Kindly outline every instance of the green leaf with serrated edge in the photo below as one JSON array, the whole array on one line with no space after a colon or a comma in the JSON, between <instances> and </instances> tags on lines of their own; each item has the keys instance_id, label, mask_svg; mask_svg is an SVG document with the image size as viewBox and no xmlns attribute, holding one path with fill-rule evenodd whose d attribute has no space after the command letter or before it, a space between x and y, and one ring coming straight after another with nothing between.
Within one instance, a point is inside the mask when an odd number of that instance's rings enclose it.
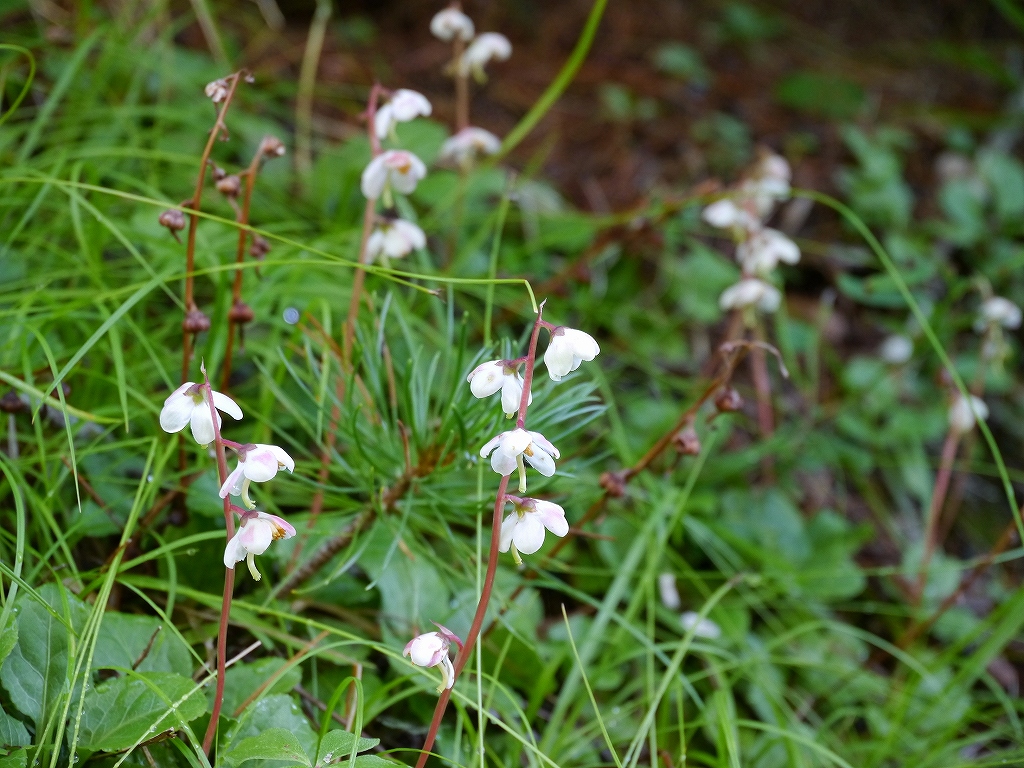
<instances>
[{"instance_id":1,"label":"green leaf with serrated edge","mask_svg":"<svg viewBox=\"0 0 1024 768\"><path fill-rule=\"evenodd\" d=\"M230 752L223 757L224 764L228 766L237 766L251 760L267 761L271 760L307 766L313 765L295 734L285 728L272 728L257 735L245 738L232 748Z\"/></svg>"},{"instance_id":2,"label":"green leaf with serrated edge","mask_svg":"<svg viewBox=\"0 0 1024 768\"><path fill-rule=\"evenodd\" d=\"M190 678L167 672L151 672L140 676L116 678L100 685L86 694L79 739L80 748L92 751L116 751L130 748L148 733L156 734L179 726L181 721L190 721L206 713L206 702L200 690L188 695L196 686ZM172 712L172 705L187 696Z\"/></svg>"},{"instance_id":3,"label":"green leaf with serrated edge","mask_svg":"<svg viewBox=\"0 0 1024 768\"><path fill-rule=\"evenodd\" d=\"M163 627L163 622L155 617L109 612L103 616L93 660L93 668L135 668L140 672L172 672L189 678L193 672L189 650L177 636Z\"/></svg>"},{"instance_id":4,"label":"green leaf with serrated edge","mask_svg":"<svg viewBox=\"0 0 1024 768\"><path fill-rule=\"evenodd\" d=\"M379 744L379 739L369 739L358 737L355 734L338 729L327 732L320 744L317 755L317 766L325 765L348 757L353 751L360 752L370 749Z\"/></svg>"},{"instance_id":5,"label":"green leaf with serrated edge","mask_svg":"<svg viewBox=\"0 0 1024 768\"><path fill-rule=\"evenodd\" d=\"M315 752L318 738L293 698L283 694L268 695L245 709L235 726L228 730L221 753L222 761L228 761L236 748L249 737L257 736L275 728L283 728L296 737L304 752L309 756ZM268 768L276 763L271 763L262 768ZM278 763L284 765L293 763Z\"/></svg>"},{"instance_id":6,"label":"green leaf with serrated edge","mask_svg":"<svg viewBox=\"0 0 1024 768\"><path fill-rule=\"evenodd\" d=\"M66 691L69 674L69 635L67 627L30 595L19 595L18 637L14 647L0 669L0 680L8 692L15 707L38 725L45 720L45 715ZM52 584L45 584L38 591L39 596L76 630L83 625L87 617L87 608L81 601Z\"/></svg>"},{"instance_id":7,"label":"green leaf with serrated edge","mask_svg":"<svg viewBox=\"0 0 1024 768\"><path fill-rule=\"evenodd\" d=\"M237 709L261 686L285 664L285 660L277 657L270 657L251 663L237 663L227 670L225 681L225 690L222 707L222 713L233 718ZM288 693L297 685L301 683L301 667L294 666L279 676L266 692L267 695ZM208 700L212 703L214 692L211 688L207 692Z\"/></svg>"},{"instance_id":8,"label":"green leaf with serrated edge","mask_svg":"<svg viewBox=\"0 0 1024 768\"><path fill-rule=\"evenodd\" d=\"M24 724L20 721L10 715L0 708L0 745L7 747L15 746L16 747L27 746L32 743L31 738Z\"/></svg>"}]
</instances>

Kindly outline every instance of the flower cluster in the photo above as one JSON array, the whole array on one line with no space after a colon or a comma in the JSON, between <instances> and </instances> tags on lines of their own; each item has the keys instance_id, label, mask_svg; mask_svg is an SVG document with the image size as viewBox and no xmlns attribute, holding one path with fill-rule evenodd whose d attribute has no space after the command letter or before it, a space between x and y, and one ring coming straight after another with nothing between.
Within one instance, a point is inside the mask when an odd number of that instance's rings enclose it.
<instances>
[{"instance_id":1,"label":"flower cluster","mask_svg":"<svg viewBox=\"0 0 1024 768\"><path fill-rule=\"evenodd\" d=\"M766 313L776 312L781 302L781 294L770 282L771 275L780 263L795 264L800 260L800 251L796 244L782 232L765 226L777 204L789 197L791 172L788 162L779 155L766 152L730 197L719 200L705 208L702 215L707 223L717 228L729 230L737 243L736 256L742 271L741 280L723 292L718 302L723 310L749 310L754 308Z\"/></svg>"},{"instance_id":2,"label":"flower cluster","mask_svg":"<svg viewBox=\"0 0 1024 768\"><path fill-rule=\"evenodd\" d=\"M295 534L295 528L281 518L257 510L249 495L250 482L267 482L274 478L280 469L294 470L294 461L281 447L263 444L241 444L220 438L221 417L219 411L226 413L236 420L244 418L241 409L231 398L212 389L208 383L186 382L166 398L159 417L161 428L170 433L178 433L189 424L193 436L199 445L204 447L217 440L237 454L237 465L224 481L219 493L222 500L230 496L241 496L244 508L230 505L231 510L239 516L240 527L225 547L224 562L226 567L233 569L236 563L245 560L254 579L260 580L261 576L255 565L254 556L264 554L273 540L292 538Z\"/></svg>"}]
</instances>

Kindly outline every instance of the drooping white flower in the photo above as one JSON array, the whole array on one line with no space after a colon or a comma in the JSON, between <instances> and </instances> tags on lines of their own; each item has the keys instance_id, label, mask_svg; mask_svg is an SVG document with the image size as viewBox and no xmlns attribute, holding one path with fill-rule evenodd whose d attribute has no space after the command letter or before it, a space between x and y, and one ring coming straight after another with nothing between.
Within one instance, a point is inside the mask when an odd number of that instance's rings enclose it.
<instances>
[{"instance_id":1,"label":"drooping white flower","mask_svg":"<svg viewBox=\"0 0 1024 768\"><path fill-rule=\"evenodd\" d=\"M973 326L978 333L983 332L991 326L1001 326L1008 329L1016 329L1021 326L1022 318L1022 309L1013 302L1003 297L994 296L985 300L980 307L978 317Z\"/></svg>"},{"instance_id":2,"label":"drooping white flower","mask_svg":"<svg viewBox=\"0 0 1024 768\"><path fill-rule=\"evenodd\" d=\"M452 688L455 679L454 670L449 654L450 645L454 642L461 651L463 643L455 634L440 624L435 624L440 630L419 635L408 642L403 651L403 656L408 657L413 664L424 668L439 667L443 678L440 684L435 691L440 694L443 690Z\"/></svg>"},{"instance_id":3,"label":"drooping white flower","mask_svg":"<svg viewBox=\"0 0 1024 768\"><path fill-rule=\"evenodd\" d=\"M680 621L684 631L688 632L693 630L694 636L714 640L719 638L722 633L721 628L714 622L709 619L700 617L698 613L691 611L686 611L680 617Z\"/></svg>"},{"instance_id":4,"label":"drooping white flower","mask_svg":"<svg viewBox=\"0 0 1024 768\"><path fill-rule=\"evenodd\" d=\"M557 327L551 331L549 343L544 355L544 361L551 379L557 382L569 373L577 369L583 361L591 361L600 353L600 347L593 337L582 331L565 327Z\"/></svg>"},{"instance_id":5,"label":"drooping white flower","mask_svg":"<svg viewBox=\"0 0 1024 768\"><path fill-rule=\"evenodd\" d=\"M464 75L472 74L479 81L485 81L484 66L492 60L504 61L511 57L512 47L510 41L503 35L499 33L487 32L476 37L463 53L457 65L459 74Z\"/></svg>"},{"instance_id":6,"label":"drooping white flower","mask_svg":"<svg viewBox=\"0 0 1024 768\"><path fill-rule=\"evenodd\" d=\"M245 559L253 579L259 581L261 576L255 565L254 556L264 554L272 541L291 538L296 532L293 526L283 519L277 516L257 511L253 511L245 514L240 522L240 527L233 538L227 544L224 555L224 566L233 569L236 563Z\"/></svg>"},{"instance_id":7,"label":"drooping white flower","mask_svg":"<svg viewBox=\"0 0 1024 768\"><path fill-rule=\"evenodd\" d=\"M907 362L911 357L913 353L913 341L904 335L894 334L887 337L879 347L879 354L882 360L887 363L893 365L901 365Z\"/></svg>"},{"instance_id":8,"label":"drooping white flower","mask_svg":"<svg viewBox=\"0 0 1024 768\"><path fill-rule=\"evenodd\" d=\"M534 499L523 499L514 504L515 510L503 519L500 532L499 552L508 552L511 548L516 562L521 562L517 553L530 554L537 552L543 544L546 529L558 537L563 537L568 533L569 527L562 507L551 502Z\"/></svg>"},{"instance_id":9,"label":"drooping white flower","mask_svg":"<svg viewBox=\"0 0 1024 768\"><path fill-rule=\"evenodd\" d=\"M661 603L671 610L678 610L681 604L680 596L677 587L675 574L668 572L658 575L658 586Z\"/></svg>"},{"instance_id":10,"label":"drooping white flower","mask_svg":"<svg viewBox=\"0 0 1024 768\"><path fill-rule=\"evenodd\" d=\"M429 116L432 111L432 107L428 99L420 93L409 89L399 89L394 92L389 102L378 109L375 114L374 123L376 135L381 139L392 136L397 123L410 121L420 116Z\"/></svg>"},{"instance_id":11,"label":"drooping white flower","mask_svg":"<svg viewBox=\"0 0 1024 768\"><path fill-rule=\"evenodd\" d=\"M971 431L975 426L978 419L987 420L989 413L987 406L981 399L972 395L968 399L958 392L949 411L949 419L950 429L958 435L963 435Z\"/></svg>"},{"instance_id":12,"label":"drooping white flower","mask_svg":"<svg viewBox=\"0 0 1024 768\"><path fill-rule=\"evenodd\" d=\"M214 441L215 437L214 425L209 406L209 393L212 392L212 400L215 408L229 415L236 420L242 419L243 415L241 410L233 400L224 394L210 390L207 386L191 382L186 382L168 396L165 400L160 413L160 424L162 429L169 433L176 433L190 425L193 436L198 444L205 446ZM218 412L217 417L217 430L221 426L222 420Z\"/></svg>"},{"instance_id":13,"label":"drooping white flower","mask_svg":"<svg viewBox=\"0 0 1024 768\"><path fill-rule=\"evenodd\" d=\"M219 492L221 499L231 495L242 495L246 504L250 509L254 506L248 498L246 487L248 482L265 482L273 479L281 468L285 468L292 473L294 469L294 460L281 448L275 445L259 444L246 444L237 449L238 462L234 470L228 475Z\"/></svg>"},{"instance_id":14,"label":"drooping white flower","mask_svg":"<svg viewBox=\"0 0 1024 768\"><path fill-rule=\"evenodd\" d=\"M510 475L518 468L520 473L519 492L526 492L525 469L522 464L524 460L543 475L549 477L556 473L554 459L560 456L558 450L540 433L518 428L510 431L502 432L483 446L480 452L481 457L491 456L491 468L501 476Z\"/></svg>"},{"instance_id":15,"label":"drooping white flower","mask_svg":"<svg viewBox=\"0 0 1024 768\"><path fill-rule=\"evenodd\" d=\"M475 368L467 377L472 394L479 399L489 397L500 390L503 413L510 416L516 413L520 406L524 384L523 378L517 370L518 366L513 366L506 360L494 360L483 363ZM532 391L529 396L528 403L532 403Z\"/></svg>"},{"instance_id":16,"label":"drooping white flower","mask_svg":"<svg viewBox=\"0 0 1024 768\"><path fill-rule=\"evenodd\" d=\"M751 175L740 184L740 194L749 200L753 208L761 219L766 219L778 202L789 197L791 190L790 186L791 170L788 162L779 155L770 152L764 154L752 170Z\"/></svg>"},{"instance_id":17,"label":"drooping white flower","mask_svg":"<svg viewBox=\"0 0 1024 768\"><path fill-rule=\"evenodd\" d=\"M472 126L468 126L447 139L442 145L437 160L438 164L442 166L465 168L469 168L478 157L496 154L501 149L501 142L498 137L482 128Z\"/></svg>"},{"instance_id":18,"label":"drooping white flower","mask_svg":"<svg viewBox=\"0 0 1024 768\"><path fill-rule=\"evenodd\" d=\"M781 294L774 286L758 278L747 277L725 290L721 295L719 301L720 308L724 311L735 309L744 309L748 307L756 307L762 311L770 313L776 311L781 303Z\"/></svg>"},{"instance_id":19,"label":"drooping white flower","mask_svg":"<svg viewBox=\"0 0 1024 768\"><path fill-rule=\"evenodd\" d=\"M466 43L474 37L475 29L473 21L457 7L451 6L435 14L430 23L430 31L436 37L446 42L458 37Z\"/></svg>"},{"instance_id":20,"label":"drooping white flower","mask_svg":"<svg viewBox=\"0 0 1024 768\"><path fill-rule=\"evenodd\" d=\"M228 84L226 79L221 78L213 81L206 85L204 90L205 94L214 104L218 104L226 98L229 91Z\"/></svg>"},{"instance_id":21,"label":"drooping white flower","mask_svg":"<svg viewBox=\"0 0 1024 768\"><path fill-rule=\"evenodd\" d=\"M800 257L800 250L792 240L780 231L766 227L758 230L737 246L736 256L743 269L744 273L765 276L777 267L779 262L790 264L798 264Z\"/></svg>"},{"instance_id":22,"label":"drooping white flower","mask_svg":"<svg viewBox=\"0 0 1024 768\"><path fill-rule=\"evenodd\" d=\"M403 150L388 150L373 158L364 170L361 179L361 189L365 197L372 199L379 198L387 188L402 194L409 194L416 189L418 181L426 176L426 167L416 155Z\"/></svg>"},{"instance_id":23,"label":"drooping white flower","mask_svg":"<svg viewBox=\"0 0 1024 768\"><path fill-rule=\"evenodd\" d=\"M756 228L760 225L759 219L738 205L734 200L726 198L717 201L705 207L702 212L702 217L709 225L722 229L741 228L749 230Z\"/></svg>"},{"instance_id":24,"label":"drooping white flower","mask_svg":"<svg viewBox=\"0 0 1024 768\"><path fill-rule=\"evenodd\" d=\"M417 225L409 221L397 218L383 220L377 225L366 241L367 259L372 260L382 255L391 258L402 258L412 251L424 248L426 244L426 236L422 229Z\"/></svg>"}]
</instances>

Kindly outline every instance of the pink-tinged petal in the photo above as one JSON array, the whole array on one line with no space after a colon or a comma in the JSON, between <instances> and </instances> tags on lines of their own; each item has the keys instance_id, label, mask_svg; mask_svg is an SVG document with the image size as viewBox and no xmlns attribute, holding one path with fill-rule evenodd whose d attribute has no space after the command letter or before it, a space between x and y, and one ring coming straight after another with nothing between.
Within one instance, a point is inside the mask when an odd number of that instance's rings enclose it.
<instances>
[{"instance_id":1,"label":"pink-tinged petal","mask_svg":"<svg viewBox=\"0 0 1024 768\"><path fill-rule=\"evenodd\" d=\"M213 422L208 405L204 402L196 406L192 412L190 419L190 427L194 438L199 445L205 446L213 442L215 438L215 434ZM221 423L221 419L218 413L218 429Z\"/></svg>"},{"instance_id":2,"label":"pink-tinged petal","mask_svg":"<svg viewBox=\"0 0 1024 768\"><path fill-rule=\"evenodd\" d=\"M535 514L527 513L519 522L513 533L513 541L518 551L524 554L532 554L538 551L544 543L544 527Z\"/></svg>"},{"instance_id":3,"label":"pink-tinged petal","mask_svg":"<svg viewBox=\"0 0 1024 768\"><path fill-rule=\"evenodd\" d=\"M492 453L490 464L493 470L501 476L510 475L516 470L518 465L516 459L516 455L507 453L502 447Z\"/></svg>"},{"instance_id":4,"label":"pink-tinged petal","mask_svg":"<svg viewBox=\"0 0 1024 768\"><path fill-rule=\"evenodd\" d=\"M470 384L470 388L473 395L478 398L488 397L502 388L505 378L500 361L490 361L480 365L471 372L467 380Z\"/></svg>"},{"instance_id":5,"label":"pink-tinged petal","mask_svg":"<svg viewBox=\"0 0 1024 768\"><path fill-rule=\"evenodd\" d=\"M569 527L565 515L564 510L561 506L551 502L540 500L534 500L535 510L532 514L536 515L537 519L543 524L545 528L558 537L563 537L568 534Z\"/></svg>"},{"instance_id":6,"label":"pink-tinged petal","mask_svg":"<svg viewBox=\"0 0 1024 768\"><path fill-rule=\"evenodd\" d=\"M276 476L279 466L277 459L272 453L266 450L256 450L247 452L244 468L245 476L250 480L256 482L266 482Z\"/></svg>"},{"instance_id":7,"label":"pink-tinged petal","mask_svg":"<svg viewBox=\"0 0 1024 768\"><path fill-rule=\"evenodd\" d=\"M229 415L236 420L241 420L243 417L243 413L237 404L228 396L213 390L212 394L213 402L217 409Z\"/></svg>"},{"instance_id":8,"label":"pink-tinged petal","mask_svg":"<svg viewBox=\"0 0 1024 768\"><path fill-rule=\"evenodd\" d=\"M224 563L227 568L234 568L235 564L245 559L247 553L240 539L240 531L236 535L229 540L226 546L224 554Z\"/></svg>"},{"instance_id":9,"label":"pink-tinged petal","mask_svg":"<svg viewBox=\"0 0 1024 768\"><path fill-rule=\"evenodd\" d=\"M499 551L503 553L509 551L513 538L514 531L519 521L518 514L514 512L505 517L501 525L499 544Z\"/></svg>"},{"instance_id":10,"label":"pink-tinged petal","mask_svg":"<svg viewBox=\"0 0 1024 768\"><path fill-rule=\"evenodd\" d=\"M535 469L543 475L547 477L553 476L556 470L556 466L554 461L550 455L535 445L532 451L532 455L526 455L525 460Z\"/></svg>"},{"instance_id":11,"label":"pink-tinged petal","mask_svg":"<svg viewBox=\"0 0 1024 768\"><path fill-rule=\"evenodd\" d=\"M293 472L295 464L293 459L288 453L278 446L274 445L262 445L259 447L263 447L271 451L276 458L280 466L286 469L290 472Z\"/></svg>"},{"instance_id":12,"label":"pink-tinged petal","mask_svg":"<svg viewBox=\"0 0 1024 768\"><path fill-rule=\"evenodd\" d=\"M441 636L450 642L454 642L460 650L463 648L463 643L460 637L443 625L436 622L432 622L438 629Z\"/></svg>"},{"instance_id":13,"label":"pink-tinged petal","mask_svg":"<svg viewBox=\"0 0 1024 768\"><path fill-rule=\"evenodd\" d=\"M237 496L241 494L242 490L242 483L244 475L244 463L239 461L234 470L229 474L221 488L219 494L222 499L229 495Z\"/></svg>"},{"instance_id":14,"label":"pink-tinged petal","mask_svg":"<svg viewBox=\"0 0 1024 768\"><path fill-rule=\"evenodd\" d=\"M417 636L405 646L412 664L423 667L431 667L437 664L442 655L447 655L447 642L435 631Z\"/></svg>"},{"instance_id":15,"label":"pink-tinged petal","mask_svg":"<svg viewBox=\"0 0 1024 768\"><path fill-rule=\"evenodd\" d=\"M539 447L546 452L556 458L560 458L560 454L553 444L544 437L541 433L532 431L528 434L530 434L533 444Z\"/></svg>"},{"instance_id":16,"label":"pink-tinged petal","mask_svg":"<svg viewBox=\"0 0 1024 768\"><path fill-rule=\"evenodd\" d=\"M480 449L480 456L485 458L496 448L507 433L503 432L490 440Z\"/></svg>"},{"instance_id":17,"label":"pink-tinged petal","mask_svg":"<svg viewBox=\"0 0 1024 768\"><path fill-rule=\"evenodd\" d=\"M240 530L238 535L247 552L257 555L261 555L266 551L273 539L274 530L272 525L257 518L248 520Z\"/></svg>"},{"instance_id":18,"label":"pink-tinged petal","mask_svg":"<svg viewBox=\"0 0 1024 768\"><path fill-rule=\"evenodd\" d=\"M284 519L278 516L262 512L258 512L258 519L268 521L275 529L273 535L274 539L287 539L293 537L296 533L295 528Z\"/></svg>"},{"instance_id":19,"label":"pink-tinged petal","mask_svg":"<svg viewBox=\"0 0 1024 768\"><path fill-rule=\"evenodd\" d=\"M189 422L196 405L191 396L180 394L180 389L167 398L159 416L160 426L165 432L176 433L182 430Z\"/></svg>"}]
</instances>

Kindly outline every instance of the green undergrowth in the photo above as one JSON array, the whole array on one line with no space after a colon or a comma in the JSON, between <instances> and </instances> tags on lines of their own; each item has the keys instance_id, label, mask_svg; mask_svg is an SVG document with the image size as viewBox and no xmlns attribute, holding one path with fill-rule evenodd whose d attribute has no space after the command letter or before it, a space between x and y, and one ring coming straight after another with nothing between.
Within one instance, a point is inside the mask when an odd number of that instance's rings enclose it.
<instances>
[{"instance_id":1,"label":"green undergrowth","mask_svg":"<svg viewBox=\"0 0 1024 768\"><path fill-rule=\"evenodd\" d=\"M784 272L790 297L765 329L789 376L769 354L777 429L761 436L746 364L733 381L749 405L735 413L698 412L699 455L665 451L551 560L552 535L524 570L502 555L482 650L457 685L434 751L449 765L803 767L1008 765L1024 759L1018 678L1024 610L1015 542L927 632L900 648L905 630L937 610L1013 521L1023 409L1015 334L1000 365L984 367L971 323L985 290L1024 303L1024 169L1005 137L1019 118L1011 108L991 135L951 128L945 150L960 163L925 195L904 178L913 136L899 127L843 127L848 159L836 182L851 215L845 219L818 202L799 238L805 262ZM539 368L529 422L562 450L555 477L531 476L531 492L562 504L573 526L604 496L601 475L634 465L708 386L709 361L726 325L717 296L740 275L723 240L699 219L701 201L667 188L630 216L593 216L573 208L532 162L513 181L500 163L466 176L434 168L400 211L428 232L428 248L369 276L356 334L354 371L342 371L338 350L351 290L364 204L358 185L370 148L361 135L340 142L317 134L312 170L298 175L288 157L265 164L253 195L252 224L273 246L263 261L246 261L243 296L256 315L234 360L230 389L246 418L224 424L227 439L282 445L297 461L294 473L253 490L261 508L287 518L299 532L264 555L260 583L239 566L229 637L225 701L216 739L217 766L414 763L433 710L437 676L402 659L404 643L436 621L465 636L478 600L496 478L477 451L507 423L495 401L472 398L465 377L480 361L523 355L534 313L525 277L550 321L586 330L601 341L602 354L556 388ZM180 383L184 249L156 220L162 210L188 199L214 111L202 88L225 72L206 55L172 41L185 19L164 29L95 18L66 45L50 44L13 11L10 44L0 48L0 362L0 391L8 393L0 458L0 765L199 766L213 695L212 668L223 585L224 527L215 462L189 441L181 471L178 440L158 428L163 398ZM899 586L914 582L947 416L946 362L965 383L985 383L991 434L969 439L954 481L960 499L945 547L935 553L919 606ZM196 302L212 320L195 348L216 386L224 363L237 231L231 207L209 186L198 232ZM291 151L293 83L257 73L229 112L230 139L213 148L217 165L243 168L265 134L279 135ZM401 143L431 165L450 129L436 120L401 125ZM883 363L876 348L888 332L908 335L915 352L902 366ZM693 610L719 627L719 637L700 636L679 617ZM333 551L298 584L286 580L327 546ZM689 49L664 65L707 73ZM796 109L807 101L799 79L782 87ZM341 108L355 114L366 92L353 86ZM881 240L874 252L855 227L863 220ZM732 3L725 18L759 20ZM493 247L500 284L487 288ZM661 593L669 574L680 604Z\"/></svg>"}]
</instances>

